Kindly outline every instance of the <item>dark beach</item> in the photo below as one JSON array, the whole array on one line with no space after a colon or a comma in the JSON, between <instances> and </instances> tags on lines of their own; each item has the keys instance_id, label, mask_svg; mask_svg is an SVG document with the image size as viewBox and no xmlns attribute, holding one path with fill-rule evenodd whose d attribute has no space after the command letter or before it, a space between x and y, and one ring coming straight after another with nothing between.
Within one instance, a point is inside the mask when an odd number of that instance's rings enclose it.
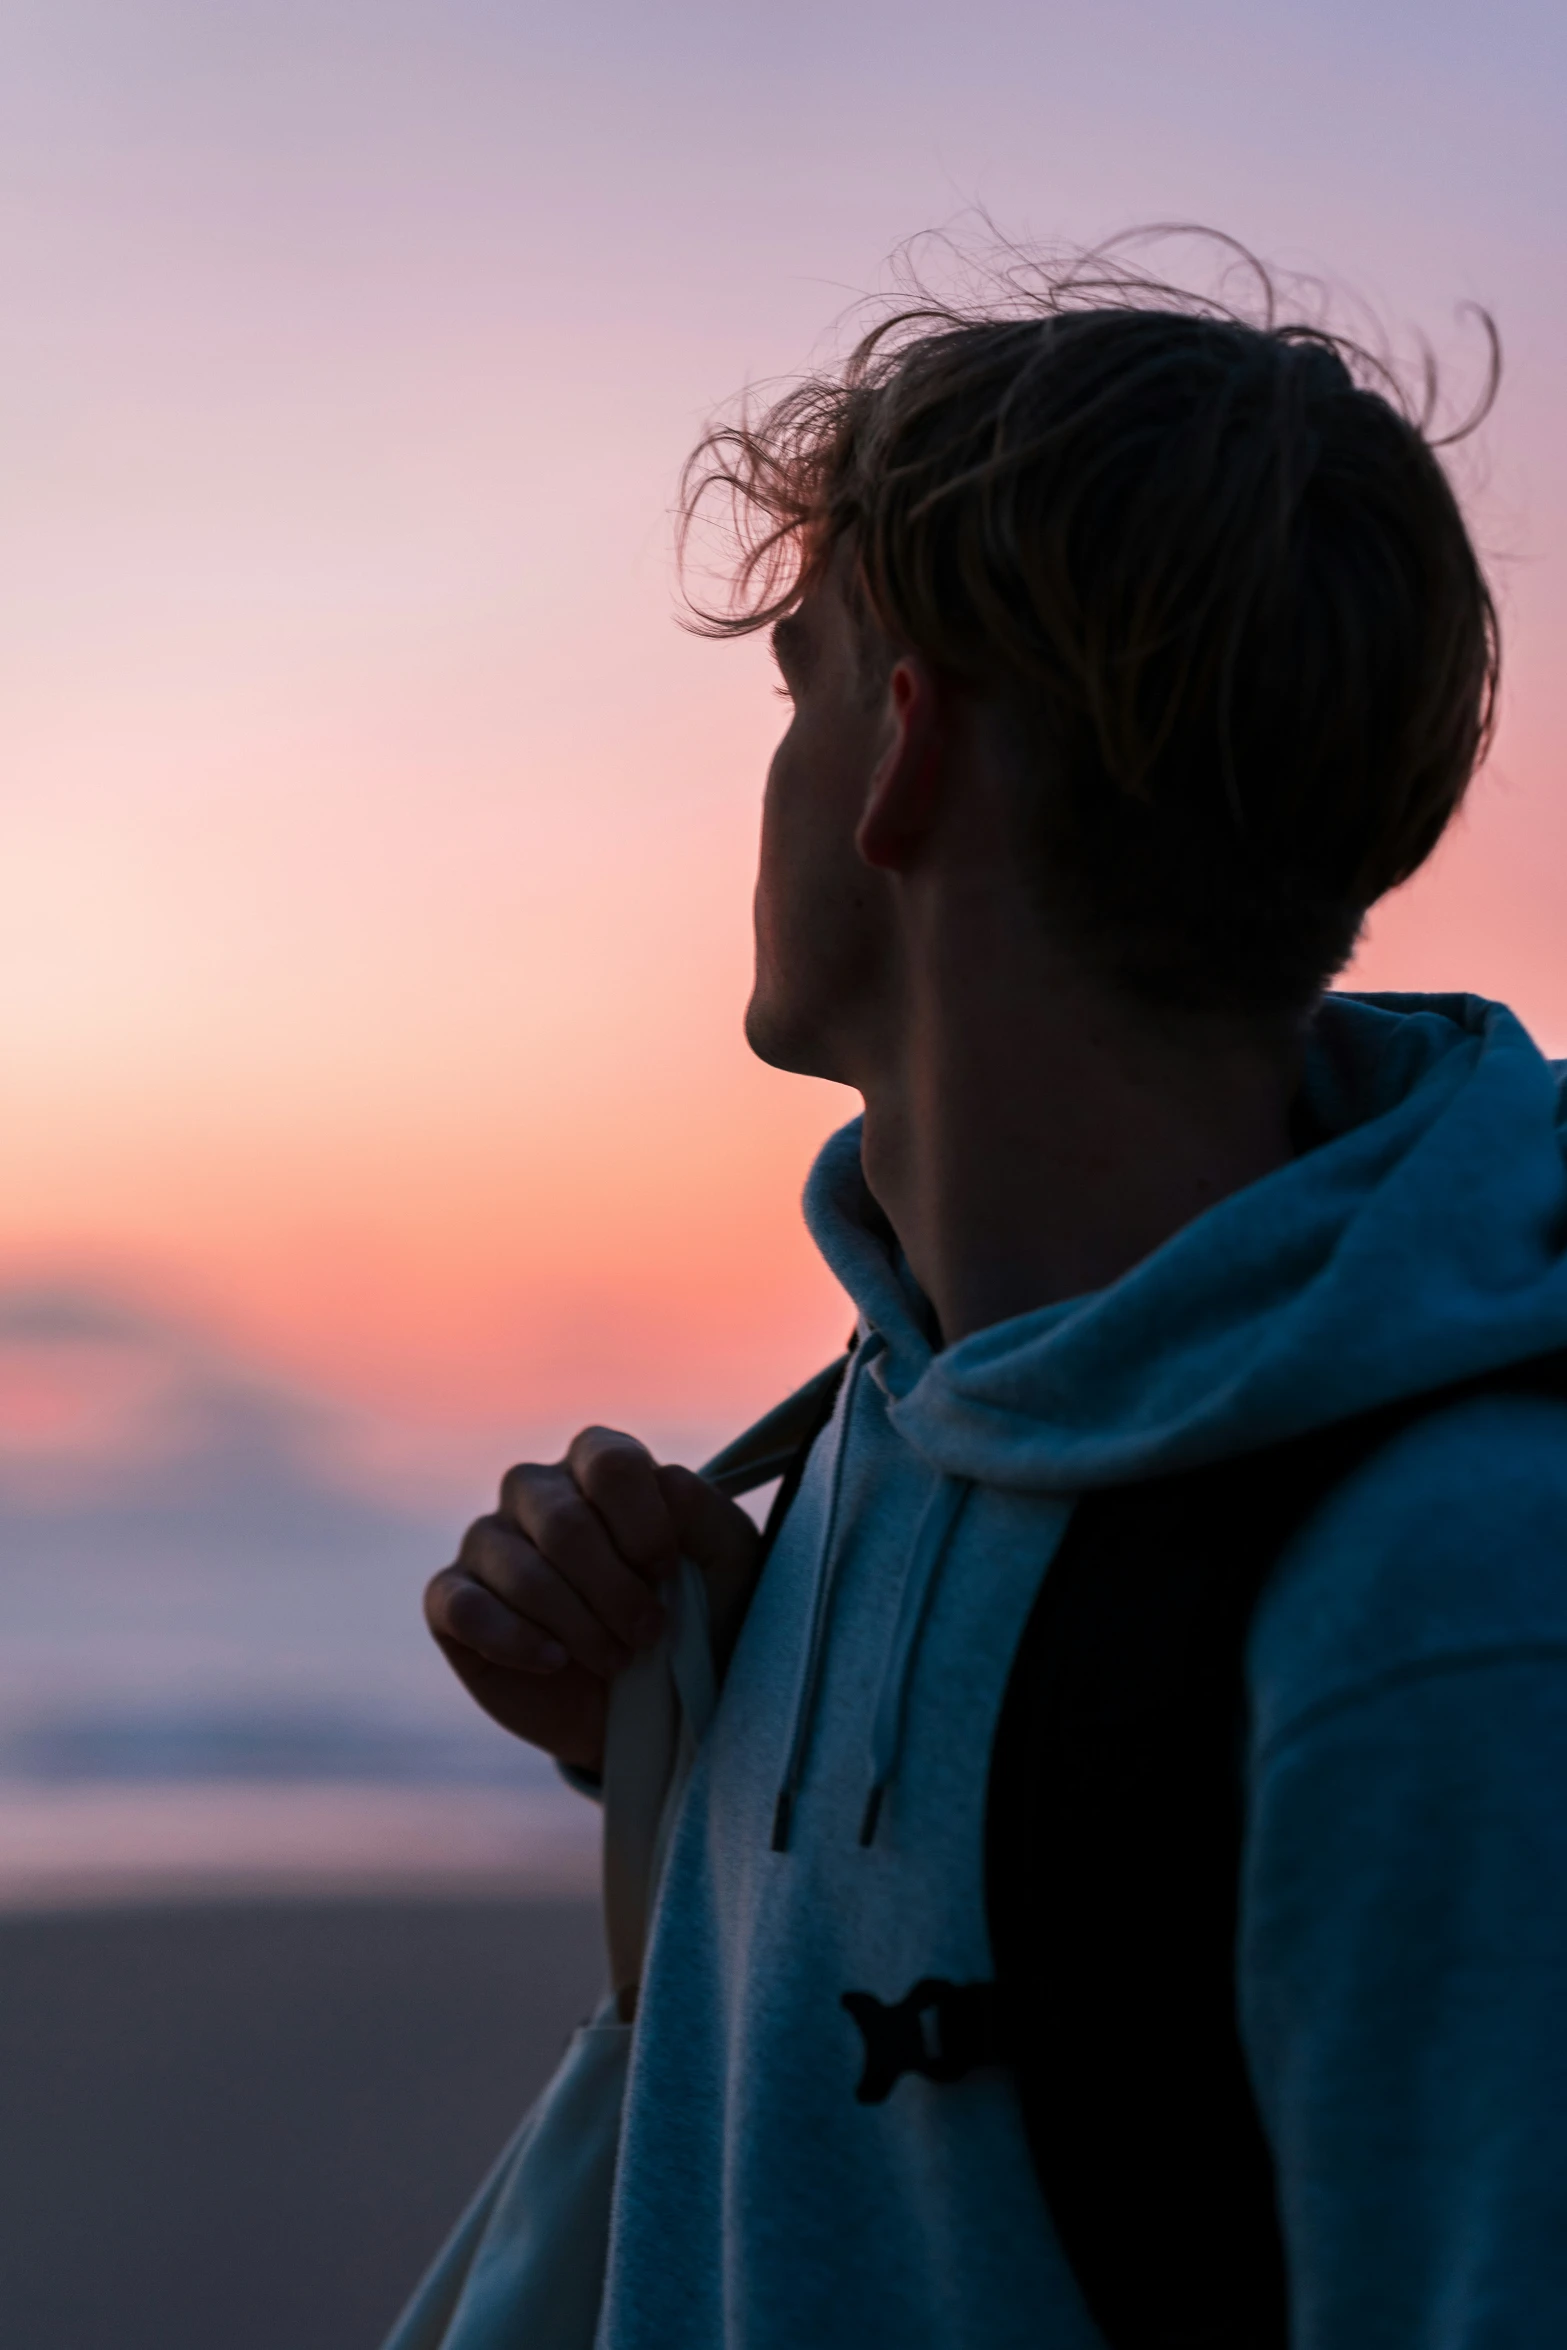
<instances>
[{"instance_id":1,"label":"dark beach","mask_svg":"<svg viewBox=\"0 0 1567 2350\"><path fill-rule=\"evenodd\" d=\"M597 1909L581 1899L356 1899L111 1909L0 1919L0 2329L7 2350L374 2350L416 2277L596 1995L602 1971Z\"/></svg>"}]
</instances>

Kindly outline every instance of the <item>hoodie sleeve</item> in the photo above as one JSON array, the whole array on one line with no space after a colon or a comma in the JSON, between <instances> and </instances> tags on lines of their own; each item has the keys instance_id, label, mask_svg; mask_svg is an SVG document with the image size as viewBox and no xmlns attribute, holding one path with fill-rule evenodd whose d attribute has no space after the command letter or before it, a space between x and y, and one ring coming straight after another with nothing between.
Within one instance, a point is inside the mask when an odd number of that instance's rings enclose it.
<instances>
[{"instance_id":1,"label":"hoodie sleeve","mask_svg":"<svg viewBox=\"0 0 1567 2350\"><path fill-rule=\"evenodd\" d=\"M1261 1615L1252 1650L1254 1739L1240 1957L1242 2023L1265 2124L1275 2152L1292 2294L1291 2350L1534 2350L1567 2340L1567 1414L1553 1406L1487 1403L1426 1423L1364 1471L1297 1545Z\"/></svg>"}]
</instances>

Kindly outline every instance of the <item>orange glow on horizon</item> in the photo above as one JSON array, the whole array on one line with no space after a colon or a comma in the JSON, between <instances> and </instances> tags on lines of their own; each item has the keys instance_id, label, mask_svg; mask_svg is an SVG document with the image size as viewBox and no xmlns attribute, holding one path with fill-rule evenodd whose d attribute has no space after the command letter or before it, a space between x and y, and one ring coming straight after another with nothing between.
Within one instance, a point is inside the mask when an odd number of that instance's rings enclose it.
<instances>
[{"instance_id":1,"label":"orange glow on horizon","mask_svg":"<svg viewBox=\"0 0 1567 2350\"><path fill-rule=\"evenodd\" d=\"M210 12L65 0L14 31L14 192L30 227L8 255L8 515L0 569L0 1124L0 1287L48 1276L147 1299L362 1419L365 1455L470 1461L590 1416L716 1437L841 1343L845 1306L801 1228L797 1194L818 1141L854 1104L754 1064L741 1039L757 802L777 715L761 647L702 644L673 625L668 516L677 466L715 399L800 365L908 232L950 218L971 190L1019 234L1090 240L1134 220L1210 218L1286 264L1349 270L1454 356L1459 406L1473 368L1460 299L1492 303L1513 359L1482 452L1459 462L1504 591L1508 695L1494 766L1430 870L1374 915L1353 982L1472 989L1512 1001L1548 1048L1567 1052L1567 965L1557 904L1567 851L1567 682L1556 644L1567 603L1567 470L1555 401L1567 335L1540 228L1560 216L1560 84L1448 9L1411 26L1202 0L1197 12L1060 11L852 12L786 58L763 20L688 11L367 13L347 5Z\"/></svg>"}]
</instances>

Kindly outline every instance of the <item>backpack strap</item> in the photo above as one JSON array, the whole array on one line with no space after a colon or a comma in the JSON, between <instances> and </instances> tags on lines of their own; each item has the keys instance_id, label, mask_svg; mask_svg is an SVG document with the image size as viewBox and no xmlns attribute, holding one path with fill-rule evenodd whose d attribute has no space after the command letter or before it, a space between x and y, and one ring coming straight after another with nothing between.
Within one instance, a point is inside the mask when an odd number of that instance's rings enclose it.
<instances>
[{"instance_id":1,"label":"backpack strap","mask_svg":"<svg viewBox=\"0 0 1567 2350\"><path fill-rule=\"evenodd\" d=\"M724 1494L735 1498L781 1478L782 1483L769 1514L769 1524L782 1518L797 1489L815 1439L830 1419L857 1340L852 1335L847 1350L788 1396L705 1464L700 1475Z\"/></svg>"},{"instance_id":2,"label":"backpack strap","mask_svg":"<svg viewBox=\"0 0 1567 2350\"><path fill-rule=\"evenodd\" d=\"M854 1332L844 1353L817 1375L812 1384L815 1402L786 1468L763 1525L758 1571L769 1557L803 1479L814 1445L831 1421L859 1338Z\"/></svg>"},{"instance_id":3,"label":"backpack strap","mask_svg":"<svg viewBox=\"0 0 1567 2350\"><path fill-rule=\"evenodd\" d=\"M1567 1395L1567 1355L1552 1355L1406 1400L1246 1457L1082 1498L1048 1569L1014 1662L993 1748L986 1831L986 1899L997 1980L998 2036L1018 2076L1030 2148L1058 2234L1093 2317L1116 2350L1283 2350L1288 2332L1286 2279L1273 2172L1238 2034L1235 1965L1244 1820L1245 1646L1257 1599L1280 1551L1333 1487L1414 1420L1484 1393Z\"/></svg>"}]
</instances>

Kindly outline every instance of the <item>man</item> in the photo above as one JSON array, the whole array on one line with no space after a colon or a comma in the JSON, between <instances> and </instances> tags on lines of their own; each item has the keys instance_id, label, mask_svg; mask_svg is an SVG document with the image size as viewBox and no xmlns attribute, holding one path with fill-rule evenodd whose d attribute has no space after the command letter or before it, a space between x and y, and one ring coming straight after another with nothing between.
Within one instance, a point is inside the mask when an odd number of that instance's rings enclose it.
<instances>
[{"instance_id":1,"label":"man","mask_svg":"<svg viewBox=\"0 0 1567 2350\"><path fill-rule=\"evenodd\" d=\"M1324 997L1372 902L1419 866L1457 806L1487 737L1497 676L1492 604L1437 456L1365 363L1328 339L1126 289L1076 309L1070 290L987 317L924 312L873 334L840 378L814 380L699 451L690 488L729 494L742 532L736 606L714 630L769 625L791 713L766 784L748 1037L764 1060L856 1087L865 1116L826 1145L806 1193L810 1229L858 1308L858 1347L762 1574L670 1853L637 2029L602 2331L607 2350L715 2345L1086 2346L1103 2341L1037 2180L1015 2079L993 2063L856 2101L865 2049L846 1992L890 2006L923 1979L977 1984L994 1972L983 1881L991 1748L1022 1635L1071 1523L1099 1493L1234 1459L1567 1345L1567 1204L1554 1073L1509 1012L1468 999ZM1323 1496L1273 1564L1245 1644L1244 1839L1233 2002L1275 2181L1296 2350L1461 2350L1567 2341L1567 1424L1549 1394L1472 1394L1412 1415ZM661 1621L655 1591L681 1551L734 1574L757 1547L743 1514L624 1436L588 1429L558 1466L519 1468L429 1595L430 1624L480 1703L581 1774L598 1765L608 1680Z\"/></svg>"}]
</instances>

